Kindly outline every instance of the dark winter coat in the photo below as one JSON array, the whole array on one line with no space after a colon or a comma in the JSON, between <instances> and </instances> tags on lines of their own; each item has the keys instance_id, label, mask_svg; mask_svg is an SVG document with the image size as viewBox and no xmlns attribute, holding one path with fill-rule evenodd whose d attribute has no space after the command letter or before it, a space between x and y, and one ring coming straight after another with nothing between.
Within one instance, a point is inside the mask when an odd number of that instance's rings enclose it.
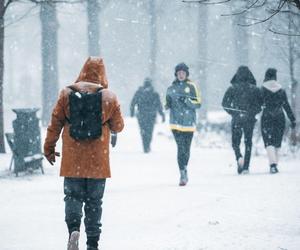
<instances>
[{"instance_id":1,"label":"dark winter coat","mask_svg":"<svg viewBox=\"0 0 300 250\"><path fill-rule=\"evenodd\" d=\"M287 98L286 92L278 82L274 80L270 80L263 83L261 90L261 94L263 99L263 111L261 121L261 126L263 139L266 146L271 146L280 147L282 141L285 125L285 119L284 110L293 126L295 123L295 117L292 111Z\"/></svg>"},{"instance_id":2,"label":"dark winter coat","mask_svg":"<svg viewBox=\"0 0 300 250\"><path fill-rule=\"evenodd\" d=\"M175 80L172 84L167 90L166 99L166 103L165 105L166 109L170 109L170 129L175 130L186 132L192 132L196 130L196 109L201 108L201 100L200 93L196 86L196 84L189 80L182 82Z\"/></svg>"},{"instance_id":3,"label":"dark winter coat","mask_svg":"<svg viewBox=\"0 0 300 250\"><path fill-rule=\"evenodd\" d=\"M80 91L87 92L96 92L101 85L104 89L102 91L102 136L97 139L82 141L77 141L70 136L69 131L70 126L66 118L70 117L69 100L70 88L65 88L61 91L57 102L53 111L51 121L48 127L44 147L45 156L55 152L56 145L62 130L62 157L60 175L67 177L92 178L110 178L109 149L110 131L117 132L122 131L124 124L119 105L116 95L106 88L108 87L103 60L99 58L89 58L86 62L76 82L72 86Z\"/></svg>"},{"instance_id":4,"label":"dark winter coat","mask_svg":"<svg viewBox=\"0 0 300 250\"><path fill-rule=\"evenodd\" d=\"M157 112L162 116L164 116L163 109L162 111L162 106L159 95L158 93L154 91L152 85L146 85L148 86L143 86L138 89L134 95L134 96L131 102L130 109L131 116L134 116L135 112L135 107L137 107L138 113L138 118L146 117L144 118L151 117L155 119Z\"/></svg>"},{"instance_id":5,"label":"dark winter coat","mask_svg":"<svg viewBox=\"0 0 300 250\"><path fill-rule=\"evenodd\" d=\"M256 121L255 117L261 110L262 101L259 88L258 89L255 85L248 82L242 82L236 81L238 82L233 82L231 86L226 91L222 101L222 105L225 111L232 116L233 119L237 121L240 120L252 122Z\"/></svg>"}]
</instances>

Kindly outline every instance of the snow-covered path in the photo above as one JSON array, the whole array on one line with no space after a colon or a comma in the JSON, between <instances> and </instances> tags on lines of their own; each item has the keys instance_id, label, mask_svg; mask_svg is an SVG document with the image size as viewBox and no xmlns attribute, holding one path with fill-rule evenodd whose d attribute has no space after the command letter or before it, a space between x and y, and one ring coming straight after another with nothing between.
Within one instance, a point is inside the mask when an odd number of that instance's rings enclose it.
<instances>
[{"instance_id":1,"label":"snow-covered path","mask_svg":"<svg viewBox=\"0 0 300 250\"><path fill-rule=\"evenodd\" d=\"M143 154L135 120L128 119L126 130L119 136L117 148L112 150L111 161L113 178L108 180L103 207L103 232L101 238L101 250L198 250L202 249L229 250L300 250L300 177L299 158L282 158L279 175L269 175L266 157L253 157L251 174L246 176L238 176L235 169L231 148L211 148L193 147L189 169L190 183L185 187L178 187L178 171L176 163L176 149L174 141L165 136L168 132L166 124L157 126L152 147L153 151L149 154ZM57 250L66 249L67 230L64 221L64 211L62 179L58 177L59 163L54 168L45 164L46 175L42 175L38 172L16 178L12 176L0 177L0 250ZM1 170L9 165L9 156L1 156ZM85 249L85 236L83 232L80 240L81 249Z\"/></svg>"}]
</instances>

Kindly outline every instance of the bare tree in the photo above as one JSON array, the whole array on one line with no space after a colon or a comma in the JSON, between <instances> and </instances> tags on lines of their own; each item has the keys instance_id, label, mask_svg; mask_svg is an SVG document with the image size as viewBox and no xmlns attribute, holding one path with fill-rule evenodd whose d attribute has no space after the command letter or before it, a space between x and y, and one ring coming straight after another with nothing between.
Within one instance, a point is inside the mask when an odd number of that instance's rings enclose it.
<instances>
[{"instance_id":1,"label":"bare tree","mask_svg":"<svg viewBox=\"0 0 300 250\"><path fill-rule=\"evenodd\" d=\"M202 94L202 96L208 96L207 93L207 66L208 68L207 61L207 50L208 44L207 46L208 18L208 10L207 6L202 5L204 6L198 6L198 14L197 27L198 45L198 49L197 47L198 53L197 74L198 76ZM202 105L200 116L205 119L207 118L207 107L206 102L203 102Z\"/></svg>"},{"instance_id":2,"label":"bare tree","mask_svg":"<svg viewBox=\"0 0 300 250\"><path fill-rule=\"evenodd\" d=\"M234 37L233 41L234 43L236 62L239 65L248 65L249 61L249 38L247 30L239 25L245 25L247 21L247 13L243 14L245 15L236 15L232 16L232 26ZM233 12L235 12L241 9L245 8L245 1L241 0L240 0L233 2L235 3L230 6Z\"/></svg>"},{"instance_id":3,"label":"bare tree","mask_svg":"<svg viewBox=\"0 0 300 250\"><path fill-rule=\"evenodd\" d=\"M57 56L58 56L57 49L57 38L58 26L59 28L56 12L56 4L50 1L45 1L40 3L41 36L42 71L42 108L43 106L42 115L42 123L45 127L48 123L50 118L51 111L54 105L57 98L58 88L59 90L58 81L58 65Z\"/></svg>"},{"instance_id":4,"label":"bare tree","mask_svg":"<svg viewBox=\"0 0 300 250\"><path fill-rule=\"evenodd\" d=\"M298 119L299 119L300 107L300 105L299 100L297 103L297 97L299 90L299 80L296 75L298 73L299 74L300 47L299 46L300 41L300 37L293 36L288 34L287 38L288 42L288 56L289 70L291 85L291 104L292 108L295 112ZM300 22L300 20L297 21L299 22L295 22L292 17L290 13L288 16L288 26L289 34L293 34L295 30L295 29L299 28ZM297 73L297 68L298 68L298 72Z\"/></svg>"},{"instance_id":5,"label":"bare tree","mask_svg":"<svg viewBox=\"0 0 300 250\"><path fill-rule=\"evenodd\" d=\"M4 125L3 106L3 85L4 67L4 18L6 11L8 7L11 2L0 1L0 153L5 153L4 134Z\"/></svg>"},{"instance_id":6,"label":"bare tree","mask_svg":"<svg viewBox=\"0 0 300 250\"><path fill-rule=\"evenodd\" d=\"M153 0L149 2L149 9L150 29L150 49L149 68L149 72L150 76L154 79L155 82L157 76L156 73L157 50L157 20L156 11L157 13L156 6L156 0Z\"/></svg>"},{"instance_id":7,"label":"bare tree","mask_svg":"<svg viewBox=\"0 0 300 250\"><path fill-rule=\"evenodd\" d=\"M48 122L50 114L49 110L52 106L57 93L58 76L57 75L57 31L58 25L56 15L55 4L60 3L82 3L84 0L72 0L74 1L62 0L0 0L0 153L5 153L4 133L3 98L3 79L5 66L4 63L4 53L5 31L5 16L9 7L13 4L21 3L33 3L36 7L40 6L41 10L40 15L42 27L42 43L43 77L43 111L42 120L44 125ZM28 12L22 17L30 13Z\"/></svg>"}]
</instances>

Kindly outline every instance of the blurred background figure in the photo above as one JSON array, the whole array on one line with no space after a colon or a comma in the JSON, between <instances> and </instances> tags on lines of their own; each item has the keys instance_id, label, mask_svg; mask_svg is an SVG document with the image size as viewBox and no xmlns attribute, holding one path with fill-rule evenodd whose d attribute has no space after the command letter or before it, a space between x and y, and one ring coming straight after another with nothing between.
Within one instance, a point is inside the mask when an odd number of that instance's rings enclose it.
<instances>
[{"instance_id":1,"label":"blurred background figure","mask_svg":"<svg viewBox=\"0 0 300 250\"><path fill-rule=\"evenodd\" d=\"M277 70L273 68L269 68L266 72L264 82L262 86L261 90L263 101L263 112L261 120L261 127L262 135L265 147L266 148L270 165L270 173L274 174L278 172L277 166L278 162L278 152L281 145L285 128L285 116L283 110L285 111L291 123L291 128L295 130L296 124L296 119L289 104L286 92L282 87L277 81Z\"/></svg>"},{"instance_id":2,"label":"blurred background figure","mask_svg":"<svg viewBox=\"0 0 300 250\"><path fill-rule=\"evenodd\" d=\"M157 111L161 115L163 123L165 121L165 117L159 95L154 89L152 83L152 79L148 78L145 78L143 86L139 87L134 96L131 102L130 109L130 113L131 117L134 117L136 113L140 129L143 145L144 152L146 153L150 152L151 148L150 146L152 139L153 130L156 119ZM136 106L137 108L137 112L135 112Z\"/></svg>"}]
</instances>

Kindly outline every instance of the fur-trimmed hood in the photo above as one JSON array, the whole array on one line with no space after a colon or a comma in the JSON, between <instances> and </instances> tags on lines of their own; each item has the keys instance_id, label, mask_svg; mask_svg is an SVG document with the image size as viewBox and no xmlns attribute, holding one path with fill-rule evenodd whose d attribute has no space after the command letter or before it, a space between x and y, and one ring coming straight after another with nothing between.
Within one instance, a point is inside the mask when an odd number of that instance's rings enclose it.
<instances>
[{"instance_id":1,"label":"fur-trimmed hood","mask_svg":"<svg viewBox=\"0 0 300 250\"><path fill-rule=\"evenodd\" d=\"M264 82L262 86L268 90L274 93L276 93L278 91L282 89L281 83L280 85L276 80L270 80L265 82Z\"/></svg>"}]
</instances>

